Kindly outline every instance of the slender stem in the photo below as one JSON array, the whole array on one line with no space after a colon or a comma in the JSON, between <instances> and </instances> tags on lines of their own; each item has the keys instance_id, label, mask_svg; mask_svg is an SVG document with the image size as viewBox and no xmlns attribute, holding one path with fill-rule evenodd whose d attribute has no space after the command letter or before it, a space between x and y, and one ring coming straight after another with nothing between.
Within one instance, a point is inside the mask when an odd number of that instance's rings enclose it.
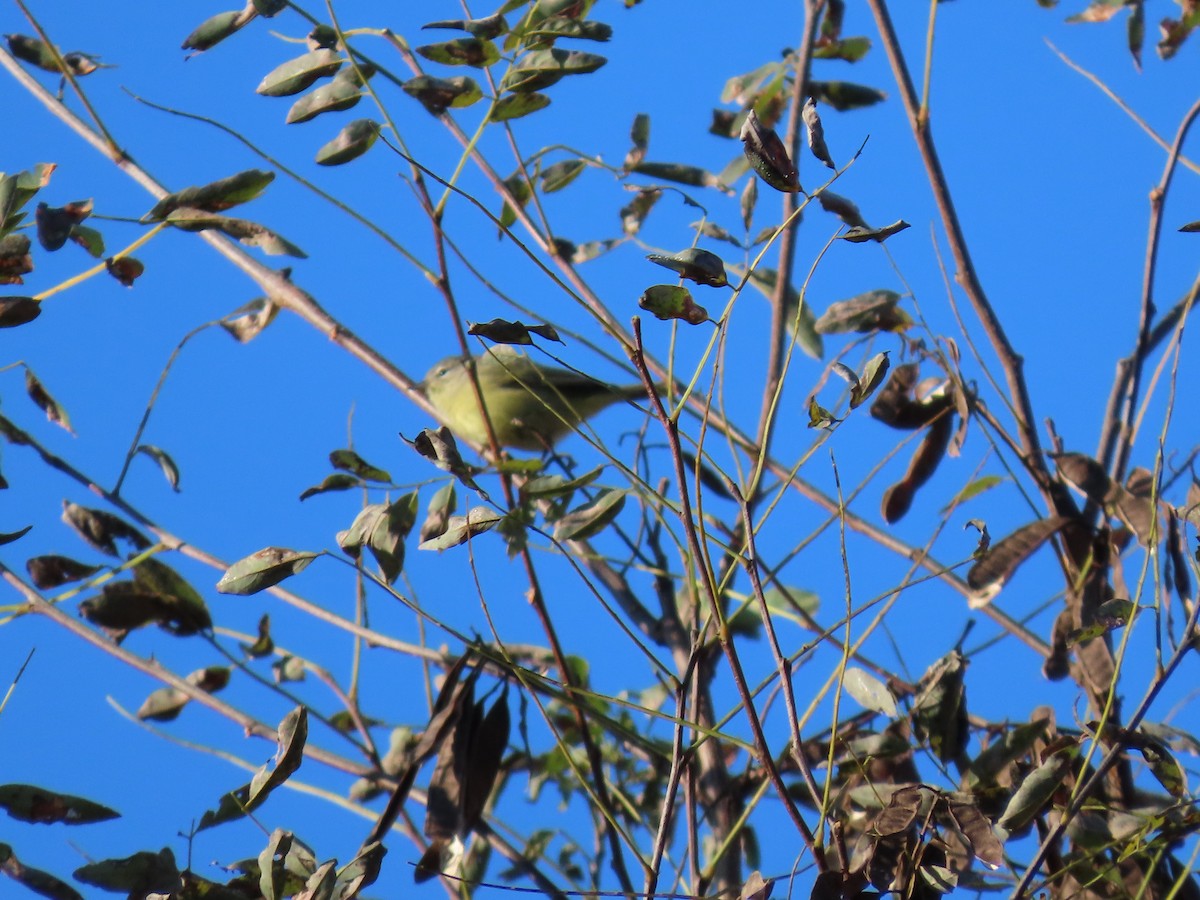
<instances>
[{"instance_id":1,"label":"slender stem","mask_svg":"<svg viewBox=\"0 0 1200 900\"><path fill-rule=\"evenodd\" d=\"M1065 489L1051 478L1041 451L1031 403L1023 372L1023 360L1015 351L979 280L932 137L929 110L921 107L891 19L886 0L866 0L872 11L916 142L924 163L937 208L950 245L956 268L956 280L965 292L1001 364L1014 410L1024 466L1034 479L1050 507L1062 515L1074 506Z\"/></svg>"},{"instance_id":2,"label":"slender stem","mask_svg":"<svg viewBox=\"0 0 1200 900\"><path fill-rule=\"evenodd\" d=\"M782 375L786 330L790 315L795 313L786 303L792 278L798 234L799 218L796 214L799 208L797 194L784 192L781 213L782 222L787 223L779 237L777 276L772 298L772 315L769 336L767 371L764 381L761 409L755 442L764 455L768 454L774 428L776 395ZM799 171L802 148L802 109L808 94L813 45L818 25L818 18L826 0L804 0L804 19L800 43L796 51L787 130L783 138L795 166Z\"/></svg>"},{"instance_id":3,"label":"slender stem","mask_svg":"<svg viewBox=\"0 0 1200 900\"><path fill-rule=\"evenodd\" d=\"M1200 99L1184 115L1170 149L1159 184L1150 191L1150 210L1137 337L1132 353L1120 363L1108 401L1097 457L1116 484L1123 480L1135 434L1133 426L1142 374L1154 332L1152 325L1155 312L1153 293L1165 201L1178 161L1183 142L1200 112Z\"/></svg>"}]
</instances>

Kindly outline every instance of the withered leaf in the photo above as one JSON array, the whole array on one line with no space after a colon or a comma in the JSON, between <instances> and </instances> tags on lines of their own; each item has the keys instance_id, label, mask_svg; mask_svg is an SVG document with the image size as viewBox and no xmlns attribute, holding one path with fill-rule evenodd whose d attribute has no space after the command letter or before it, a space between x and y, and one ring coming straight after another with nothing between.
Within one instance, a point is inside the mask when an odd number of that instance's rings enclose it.
<instances>
[{"instance_id":1,"label":"withered leaf","mask_svg":"<svg viewBox=\"0 0 1200 900\"><path fill-rule=\"evenodd\" d=\"M1016 570L1038 547L1066 524L1068 519L1056 516L1035 521L1018 529L993 545L972 567L967 574L967 583L974 590L978 591L987 588L1002 586Z\"/></svg>"}]
</instances>

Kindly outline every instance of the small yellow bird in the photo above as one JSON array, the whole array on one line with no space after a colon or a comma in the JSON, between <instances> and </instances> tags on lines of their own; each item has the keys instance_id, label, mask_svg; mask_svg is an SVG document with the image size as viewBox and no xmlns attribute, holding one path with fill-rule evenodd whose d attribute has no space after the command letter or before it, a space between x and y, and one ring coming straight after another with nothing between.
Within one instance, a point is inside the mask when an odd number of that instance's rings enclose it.
<instances>
[{"instance_id":1,"label":"small yellow bird","mask_svg":"<svg viewBox=\"0 0 1200 900\"><path fill-rule=\"evenodd\" d=\"M574 430L584 420L619 401L646 397L643 385L614 386L571 371L541 365L511 346L501 344L476 357L448 357L437 364L426 375L423 385L427 398L454 434L479 445L487 446L489 439L476 394L472 387L468 366L473 366L496 438L501 446L533 451L543 451Z\"/></svg>"}]
</instances>

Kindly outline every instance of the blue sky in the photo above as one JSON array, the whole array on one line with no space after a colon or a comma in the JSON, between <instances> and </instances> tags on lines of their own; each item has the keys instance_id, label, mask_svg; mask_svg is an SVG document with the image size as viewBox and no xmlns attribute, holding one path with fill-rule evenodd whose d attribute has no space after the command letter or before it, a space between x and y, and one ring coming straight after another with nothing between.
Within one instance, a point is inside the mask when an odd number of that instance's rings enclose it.
<instances>
[{"instance_id":1,"label":"blue sky","mask_svg":"<svg viewBox=\"0 0 1200 900\"><path fill-rule=\"evenodd\" d=\"M1123 26L1063 25L1072 5L1049 11L1027 2L939 5L932 94L932 127L981 278L1024 362L1038 416L1051 418L1068 448L1092 453L1116 360L1133 346L1150 192L1166 156L1109 98L1058 59L1047 41L1096 73L1168 141L1196 94L1185 74L1196 47L1166 65L1148 52L1138 74L1125 51ZM124 497L177 536L229 561L271 544L320 550L352 519L359 497L351 493L296 500L327 473L326 454L348 442L404 485L434 485L436 476L397 438L432 424L427 416L320 335L286 313L258 339L241 347L215 328L194 337L173 367L144 439L169 451L182 469L181 492L173 494L149 459L134 460ZM267 164L215 128L152 110L129 95L221 120L378 222L429 261L430 231L402 177L406 166L381 143L352 166L319 170L311 156L350 116L373 115L367 100L351 114L285 127L286 102L252 94L262 75L302 50L271 33L299 38L307 29L293 16L255 23L225 44L185 62L179 42L217 6L119 3L33 7L58 46L92 52L117 66L86 79L87 94L132 158L173 190ZM156 684L29 615L0 629L0 678L8 679L32 648L35 656L0 722L5 780L36 782L118 807L125 819L76 831L10 823L0 833L26 861L64 875L85 861L169 844L183 862L187 844L174 836L247 776L223 760L163 740L119 718L106 698L133 710ZM75 436L54 428L23 398L19 369L0 373L4 413L102 484L112 485L154 385L179 339L257 296L257 288L190 234L166 233L138 253L148 271L130 291L101 276L49 301L38 322L5 333L1 366L23 359L71 414ZM602 0L592 15L615 26L603 70L555 85L549 110L515 124L523 152L559 143L619 166L635 113L651 115L650 158L722 169L741 146L706 133L724 81L774 58L799 36L798 3L759 2L748 15L725 4L647 0L634 10ZM959 337L937 258L947 245L879 46L860 64L818 63L814 76L877 85L889 102L843 115L823 110L826 137L839 164L866 140L864 153L833 189L854 199L873 224L903 218L913 226L882 246L835 244L815 271L807 295L814 308L881 286L911 294L934 331ZM340 212L281 177L242 213L277 230L310 254L294 264L293 279L414 379L456 348L441 298L407 262ZM136 220L153 201L5 76L0 91L10 127L0 149L0 170L14 172L48 160L59 166L41 198L53 205L93 196L98 214ZM95 498L18 447L0 446L0 469L12 486L0 499L0 532L35 527L0 558L18 572L33 554L87 555L58 519L63 499L94 506ZM599 332L467 202L451 200L446 225L501 290L596 340ZM665 275L642 259L649 250L687 247L698 211L665 195L639 238L581 270L622 321L637 313L636 296ZM570 575L549 559L550 603L571 652L590 654L598 690L637 690L651 683L611 621L584 603ZM178 568L203 590L220 625L248 632L270 611L279 643L345 677L352 647L267 597L217 596L214 571L183 560ZM1023 716L1037 702L1056 703L1069 718L1074 688L1042 681L1031 653L1006 643L972 660L981 714ZM898 654L913 677L953 646L968 616L960 597L930 585L906 593L892 621ZM465 553L422 554L409 550L409 578L419 601L463 630L487 632ZM749 430L756 420L768 306L747 290L730 329L725 389L733 419ZM558 233L578 242L617 236L627 192L597 168L545 202ZM368 823L317 801L281 791L262 812L263 823L292 827L325 858L350 856ZM1195 237L1175 230L1200 216L1196 175L1180 169L1167 203L1156 301L1167 309L1195 278ZM805 465L804 477L829 487L833 452L845 485L858 485L893 438L861 415L849 419ZM414 662L370 651L364 673L371 716L420 723L424 674ZM343 29L386 25L416 44L453 36L414 30L423 21L461 16L458 3L360 3L338 7ZM973 431L962 459L948 460L896 534L918 544L987 452L982 433ZM509 641L537 638L518 573L495 544L474 551ZM398 92L384 95L416 157L448 177L460 152L417 103ZM818 592L831 621L844 599L835 535L828 532L785 573L784 582ZM258 766L274 749L202 709L190 709L166 730L183 740L217 744ZM795 461L817 437L805 427L804 401L823 370L817 361L798 357L788 383L777 455ZM350 569L323 559L290 587L344 616L354 614ZM850 539L856 603L896 585L905 566L867 542ZM246 822L200 836L191 859L201 874L262 846ZM206 645L144 631L125 645L185 673L214 661ZM822 518L792 496L776 512L767 553L783 553ZM518 318L456 263L453 283L465 319ZM1054 569L1031 564L997 602L1021 616L1047 599ZM1004 487L961 516L985 518L995 537L1035 516ZM1189 391L1197 366L1185 357L1168 447L1186 451L1200 440ZM29 292L45 290L90 264L71 246L52 256L39 252ZM796 270L805 274L839 223L813 208L801 231ZM371 602L373 626L405 640L418 640L414 618L380 595ZM909 65L920 69L928 11L895 10ZM289 706L240 680L229 693L271 723ZM407 887L411 845L396 837L379 897ZM975 539L952 520L935 553L949 563L969 557ZM560 350L571 363L613 381L630 377L573 343ZM1134 462L1151 466L1165 405L1153 402ZM876 520L880 493L905 467L903 450L854 509ZM737 198L695 193L715 220L732 228L738 219ZM712 330L704 325L674 337L681 360L697 360ZM607 437L641 424L633 411L615 410L598 420ZM850 3L844 33L877 36L865 8ZM508 147L492 134L481 145L505 176L514 168ZM101 222L110 249L139 235L136 225ZM776 221L777 197L762 184L755 228ZM338 792L347 784L309 762L300 777ZM672 344L668 325L646 321L648 344L660 354ZM0 32L30 32L19 11L0 11ZM382 41L362 36L358 47L400 69ZM806 187L820 183L823 170L807 155L799 172ZM329 710L334 700L310 679L300 693ZM772 872L788 867L795 848L769 847ZM483 181L470 171L462 184L496 209ZM566 448L590 468L596 454L579 440ZM696 292L701 303L719 311L728 292ZM889 665L897 653L881 636L870 646ZM1194 729L1195 712L1180 709L1175 724ZM967 646L995 633L984 618ZM1051 614L1030 623L1048 636ZM730 246L705 245L734 262Z\"/></svg>"}]
</instances>

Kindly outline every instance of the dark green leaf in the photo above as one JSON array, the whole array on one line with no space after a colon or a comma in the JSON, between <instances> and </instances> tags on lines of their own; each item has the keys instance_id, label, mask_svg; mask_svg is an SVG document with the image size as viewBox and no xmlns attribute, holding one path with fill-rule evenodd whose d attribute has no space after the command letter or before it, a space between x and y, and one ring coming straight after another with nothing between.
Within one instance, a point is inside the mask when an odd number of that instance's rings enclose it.
<instances>
[{"instance_id":1,"label":"dark green leaf","mask_svg":"<svg viewBox=\"0 0 1200 900\"><path fill-rule=\"evenodd\" d=\"M404 83L403 90L418 100L432 114L440 114L448 108L459 108L469 106L482 98L482 92L478 84L471 78L464 76L443 79L422 75L414 78Z\"/></svg>"},{"instance_id":2,"label":"dark green leaf","mask_svg":"<svg viewBox=\"0 0 1200 900\"><path fill-rule=\"evenodd\" d=\"M208 50L233 34L249 21L252 16L245 15L245 10L236 10L216 14L203 22L182 42L181 49L193 49L198 53Z\"/></svg>"},{"instance_id":3,"label":"dark green leaf","mask_svg":"<svg viewBox=\"0 0 1200 900\"><path fill-rule=\"evenodd\" d=\"M793 193L802 192L796 169L785 147L775 131L762 122L752 108L742 126L740 137L744 146L744 152L751 165L764 181L779 191Z\"/></svg>"},{"instance_id":4,"label":"dark green leaf","mask_svg":"<svg viewBox=\"0 0 1200 900\"><path fill-rule=\"evenodd\" d=\"M893 235L910 227L909 223L899 220L891 224L877 229L856 226L851 228L842 234L838 235L838 239L853 243L861 243L872 241L881 243Z\"/></svg>"},{"instance_id":5,"label":"dark green leaf","mask_svg":"<svg viewBox=\"0 0 1200 900\"><path fill-rule=\"evenodd\" d=\"M370 119L358 119L344 126L334 138L319 149L314 160L319 164L326 166L340 165L362 156L371 148L378 138L381 125Z\"/></svg>"},{"instance_id":6,"label":"dark green leaf","mask_svg":"<svg viewBox=\"0 0 1200 900\"><path fill-rule=\"evenodd\" d=\"M365 480L385 483L389 483L393 480L388 472L380 468L373 466L351 449L340 449L329 453L329 459L331 464L335 469L350 472Z\"/></svg>"},{"instance_id":7,"label":"dark green leaf","mask_svg":"<svg viewBox=\"0 0 1200 900\"><path fill-rule=\"evenodd\" d=\"M500 89L522 93L542 90L554 84L566 75L591 73L605 65L607 61L604 57L579 51L569 51L553 48L529 52L512 67L501 82Z\"/></svg>"},{"instance_id":8,"label":"dark green leaf","mask_svg":"<svg viewBox=\"0 0 1200 900\"><path fill-rule=\"evenodd\" d=\"M665 321L676 319L695 325L709 321L708 313L704 308L695 302L687 288L677 285L660 284L648 287L639 298L638 304L641 309L651 312L657 319Z\"/></svg>"},{"instance_id":9,"label":"dark green leaf","mask_svg":"<svg viewBox=\"0 0 1200 900\"><path fill-rule=\"evenodd\" d=\"M58 823L69 825L84 825L118 818L120 814L107 807L84 798L55 792L37 786L22 784L0 784L0 805L11 817L20 821L43 824Z\"/></svg>"},{"instance_id":10,"label":"dark green leaf","mask_svg":"<svg viewBox=\"0 0 1200 900\"><path fill-rule=\"evenodd\" d=\"M467 333L473 336L481 336L497 343L517 345L533 345L532 335L537 335L545 339L560 343L563 343L554 327L547 324L527 325L518 321L510 321L496 318L486 323L473 323L469 325Z\"/></svg>"},{"instance_id":11,"label":"dark green leaf","mask_svg":"<svg viewBox=\"0 0 1200 900\"><path fill-rule=\"evenodd\" d=\"M161 221L166 219L172 211L185 207L211 212L219 212L254 199L273 181L275 176L273 172L261 170L247 170L228 177L202 186L190 187L162 198L151 210L142 217L143 222Z\"/></svg>"},{"instance_id":12,"label":"dark green leaf","mask_svg":"<svg viewBox=\"0 0 1200 900\"><path fill-rule=\"evenodd\" d=\"M812 81L809 86L809 95L819 102L826 104L839 111L843 111L870 106L881 102L886 99L886 94L873 88L841 81Z\"/></svg>"},{"instance_id":13,"label":"dark green leaf","mask_svg":"<svg viewBox=\"0 0 1200 900\"><path fill-rule=\"evenodd\" d=\"M6 328L15 327L29 323L38 317L42 310L41 304L36 300L30 297L12 296L2 296L0 300L0 328Z\"/></svg>"},{"instance_id":14,"label":"dark green leaf","mask_svg":"<svg viewBox=\"0 0 1200 900\"><path fill-rule=\"evenodd\" d=\"M178 467L172 458L162 449L154 445L142 444L137 447L135 452L143 454L157 462L169 484L175 492L179 492L179 481L180 475Z\"/></svg>"},{"instance_id":15,"label":"dark green leaf","mask_svg":"<svg viewBox=\"0 0 1200 900\"><path fill-rule=\"evenodd\" d=\"M545 95L534 92L511 94L501 98L494 103L489 116L491 121L500 122L520 118L545 108L550 105L552 99Z\"/></svg>"},{"instance_id":16,"label":"dark green leaf","mask_svg":"<svg viewBox=\"0 0 1200 900\"><path fill-rule=\"evenodd\" d=\"M541 171L542 192L551 193L563 189L571 183L583 172L586 167L585 161L581 159L572 159L558 162Z\"/></svg>"},{"instance_id":17,"label":"dark green leaf","mask_svg":"<svg viewBox=\"0 0 1200 900\"><path fill-rule=\"evenodd\" d=\"M266 75L256 89L257 93L266 96L276 97L293 95L305 90L321 78L332 75L340 69L344 61L341 55L330 49L315 50L296 58L286 61Z\"/></svg>"},{"instance_id":18,"label":"dark green leaf","mask_svg":"<svg viewBox=\"0 0 1200 900\"><path fill-rule=\"evenodd\" d=\"M320 494L347 490L362 486L363 482L355 475L343 472L329 474L320 484L306 488L299 496L299 500L303 501Z\"/></svg>"},{"instance_id":19,"label":"dark green leaf","mask_svg":"<svg viewBox=\"0 0 1200 900\"><path fill-rule=\"evenodd\" d=\"M434 22L423 25L423 29L453 29L466 31L477 38L488 40L495 38L508 32L509 28L507 23L502 15L496 14L483 18L464 20L447 20Z\"/></svg>"},{"instance_id":20,"label":"dark green leaf","mask_svg":"<svg viewBox=\"0 0 1200 900\"><path fill-rule=\"evenodd\" d=\"M142 851L125 858L109 859L87 864L74 872L73 877L78 881L110 891L142 896L155 892L171 895L179 892L181 883L180 874L171 849L165 848L156 854Z\"/></svg>"},{"instance_id":21,"label":"dark green leaf","mask_svg":"<svg viewBox=\"0 0 1200 900\"><path fill-rule=\"evenodd\" d=\"M723 261L719 256L706 250L692 247L671 255L651 254L647 256L650 261L679 273L684 278L702 285L717 287L727 286L728 282Z\"/></svg>"},{"instance_id":22,"label":"dark green leaf","mask_svg":"<svg viewBox=\"0 0 1200 900\"><path fill-rule=\"evenodd\" d=\"M478 68L484 68L493 64L500 59L500 52L492 42L475 37L468 37L435 44L420 46L415 49L418 54L432 61L446 65L465 65Z\"/></svg>"},{"instance_id":23,"label":"dark green leaf","mask_svg":"<svg viewBox=\"0 0 1200 900\"><path fill-rule=\"evenodd\" d=\"M626 500L627 492L623 490L610 489L601 492L594 500L568 513L554 523L554 536L557 541L585 540L599 533L611 523L621 511Z\"/></svg>"},{"instance_id":24,"label":"dark green leaf","mask_svg":"<svg viewBox=\"0 0 1200 900\"><path fill-rule=\"evenodd\" d=\"M102 567L84 564L67 557L58 555L47 555L30 558L26 563L26 568L34 585L43 591L86 578L100 571Z\"/></svg>"}]
</instances>

